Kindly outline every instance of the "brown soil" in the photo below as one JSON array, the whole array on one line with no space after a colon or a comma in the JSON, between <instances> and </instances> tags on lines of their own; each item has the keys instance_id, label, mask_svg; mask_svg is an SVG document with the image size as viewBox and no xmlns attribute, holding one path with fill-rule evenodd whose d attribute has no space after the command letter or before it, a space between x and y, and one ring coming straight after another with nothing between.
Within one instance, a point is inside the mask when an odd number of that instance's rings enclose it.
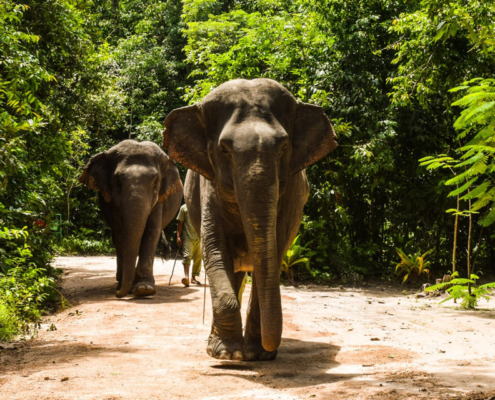
<instances>
[{"instance_id":1,"label":"brown soil","mask_svg":"<svg viewBox=\"0 0 495 400\"><path fill-rule=\"evenodd\" d=\"M485 310L473 312L455 309L453 304L438 305L441 298L416 299L414 295L406 296L399 289L390 287L345 289L314 286L282 288L284 323L283 339L277 360L270 362L226 362L209 358L205 351L211 316L211 306L207 290L205 325L202 321L204 288L193 285L186 289L180 284L182 265L178 261L171 287L168 282L173 263L156 260L157 294L152 299L115 299L115 257L72 257L57 259L56 265L65 268L63 290L74 307L45 319L37 339L0 347L0 399L221 399L283 399L495 399L495 301L480 306ZM250 288L248 284L243 302L247 304Z\"/></svg>"}]
</instances>

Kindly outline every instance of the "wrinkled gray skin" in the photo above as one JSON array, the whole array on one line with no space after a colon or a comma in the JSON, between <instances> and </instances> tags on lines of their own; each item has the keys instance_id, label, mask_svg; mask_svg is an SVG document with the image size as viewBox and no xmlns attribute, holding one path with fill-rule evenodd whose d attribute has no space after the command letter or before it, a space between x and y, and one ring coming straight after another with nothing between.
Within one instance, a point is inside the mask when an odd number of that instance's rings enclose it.
<instances>
[{"instance_id":1,"label":"wrinkled gray skin","mask_svg":"<svg viewBox=\"0 0 495 400\"><path fill-rule=\"evenodd\" d=\"M137 142L133 140L125 140L112 148L91 158L79 180L90 188L99 191L100 208L106 221L111 228L113 240L117 251L117 277L118 284L116 296L120 298L131 293L136 296L149 296L155 294L155 284L153 274L153 264L158 241L162 230L174 217L178 211L183 197L183 187L175 164L159 146L151 142ZM139 254L139 261L136 269L136 260Z\"/></svg>"},{"instance_id":2,"label":"wrinkled gray skin","mask_svg":"<svg viewBox=\"0 0 495 400\"><path fill-rule=\"evenodd\" d=\"M210 282L213 307L213 321L207 347L208 354L214 358L240 360L263 360L274 359L281 340L282 328L282 314L279 282L282 259L298 231L304 205L310 191L304 169L326 155L337 146L334 130L320 107L299 102L279 83L266 79L229 81L216 88L199 104L174 110L165 120L164 145L172 157L189 168L185 183L185 198L193 223L200 234L203 258ZM237 297L242 277L252 267L252 287L244 338L242 331L240 307Z\"/></svg>"}]
</instances>

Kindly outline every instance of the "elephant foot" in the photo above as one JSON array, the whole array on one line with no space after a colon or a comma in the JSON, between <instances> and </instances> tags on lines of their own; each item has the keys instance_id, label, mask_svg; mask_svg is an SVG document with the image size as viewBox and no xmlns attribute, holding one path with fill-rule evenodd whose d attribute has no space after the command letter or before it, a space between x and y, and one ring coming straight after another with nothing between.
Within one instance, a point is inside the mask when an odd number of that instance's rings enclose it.
<instances>
[{"instance_id":1,"label":"elephant foot","mask_svg":"<svg viewBox=\"0 0 495 400\"><path fill-rule=\"evenodd\" d=\"M155 288L154 283L153 283L149 281L140 281L135 283L131 291L134 296L138 297L151 296L155 294L156 292Z\"/></svg>"},{"instance_id":2,"label":"elephant foot","mask_svg":"<svg viewBox=\"0 0 495 400\"><path fill-rule=\"evenodd\" d=\"M277 356L277 350L270 352L264 349L261 343L261 337L257 338L250 335L247 332L245 338L245 342L244 361L262 361L275 360Z\"/></svg>"},{"instance_id":3,"label":"elephant foot","mask_svg":"<svg viewBox=\"0 0 495 400\"><path fill-rule=\"evenodd\" d=\"M210 334L208 341L207 350L208 355L214 358L222 360L231 360L240 361L244 360L243 348L243 344L241 340L229 339L225 339L221 338L214 334Z\"/></svg>"}]
</instances>

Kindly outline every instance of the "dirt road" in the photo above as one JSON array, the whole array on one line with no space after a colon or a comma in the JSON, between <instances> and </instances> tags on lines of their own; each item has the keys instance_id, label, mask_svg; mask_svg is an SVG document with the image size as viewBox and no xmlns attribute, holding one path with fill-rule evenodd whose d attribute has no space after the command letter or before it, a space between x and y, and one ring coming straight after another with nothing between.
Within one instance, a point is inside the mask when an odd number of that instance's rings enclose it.
<instances>
[{"instance_id":1,"label":"dirt road","mask_svg":"<svg viewBox=\"0 0 495 400\"><path fill-rule=\"evenodd\" d=\"M283 340L277 360L272 362L221 362L208 357L205 350L211 316L211 305L207 291L206 322L202 323L203 287L183 288L180 283L181 265L178 261L171 287L167 286L173 263L156 259L157 295L149 299L115 299L115 259L111 257L72 257L57 259L56 265L65 268L63 290L74 307L46 319L36 340L16 344L0 351L0 399L220 399L280 399L284 400L315 399L484 399L495 398L495 300L483 305L484 311L468 312L438 305L439 299L418 299L404 296L399 289L383 287L376 289L348 289L316 287L282 288L284 322ZM243 301L246 309L250 288L248 284Z\"/></svg>"}]
</instances>

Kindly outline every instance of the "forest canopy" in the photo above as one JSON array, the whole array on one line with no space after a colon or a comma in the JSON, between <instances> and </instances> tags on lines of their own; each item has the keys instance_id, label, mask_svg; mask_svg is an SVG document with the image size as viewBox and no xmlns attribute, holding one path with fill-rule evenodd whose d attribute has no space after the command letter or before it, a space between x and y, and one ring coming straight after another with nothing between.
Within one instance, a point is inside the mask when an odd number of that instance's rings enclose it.
<instances>
[{"instance_id":1,"label":"forest canopy","mask_svg":"<svg viewBox=\"0 0 495 400\"><path fill-rule=\"evenodd\" d=\"M322 106L338 134L339 148L307 171L312 188L297 241L311 261L307 269L301 262L293 271L297 278L327 282L394 276L399 250L406 254L428 254L430 274L440 276L456 268L464 277L473 272L495 274L495 188L493 184L495 108L495 6L492 2L459 0L377 0L364 2L356 0L167 0L0 0L0 303L0 341L39 319L49 301L57 299L56 270L49 265L54 253L111 253L110 233L100 218L96 195L81 186L77 180L90 156L128 138L160 142L164 118L175 108L198 102L216 86L231 79L264 77L280 81L298 100ZM171 236L174 226L165 231Z\"/></svg>"}]
</instances>

